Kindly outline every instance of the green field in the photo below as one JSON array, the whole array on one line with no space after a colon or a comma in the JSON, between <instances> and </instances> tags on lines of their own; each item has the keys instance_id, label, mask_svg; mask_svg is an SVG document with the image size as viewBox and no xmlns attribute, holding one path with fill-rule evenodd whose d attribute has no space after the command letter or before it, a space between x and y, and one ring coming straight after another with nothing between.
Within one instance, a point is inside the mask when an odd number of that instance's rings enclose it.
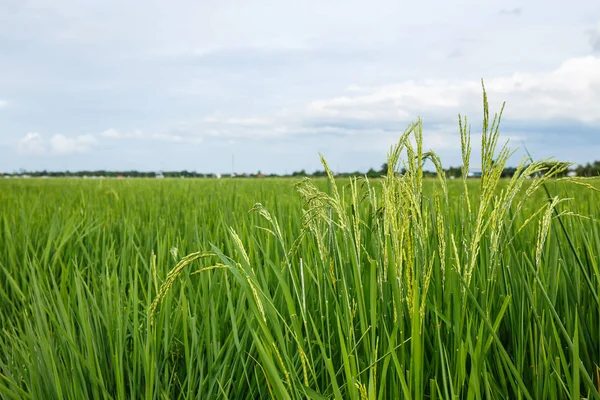
<instances>
[{"instance_id":1,"label":"green field","mask_svg":"<svg viewBox=\"0 0 600 400\"><path fill-rule=\"evenodd\" d=\"M483 154L483 180L421 180L423 152L403 141L390 156L390 174L380 179L296 181L283 179L123 180L2 180L0 189L0 397L8 399L201 398L315 398L390 399L394 398L523 399L599 398L600 374L600 261L600 196L598 179L572 182L553 178L550 170L541 178L525 179L542 166L532 163L522 176L508 180L498 179L505 153L491 145ZM400 177L391 172L406 145L409 149L402 159L408 172Z\"/></svg>"}]
</instances>

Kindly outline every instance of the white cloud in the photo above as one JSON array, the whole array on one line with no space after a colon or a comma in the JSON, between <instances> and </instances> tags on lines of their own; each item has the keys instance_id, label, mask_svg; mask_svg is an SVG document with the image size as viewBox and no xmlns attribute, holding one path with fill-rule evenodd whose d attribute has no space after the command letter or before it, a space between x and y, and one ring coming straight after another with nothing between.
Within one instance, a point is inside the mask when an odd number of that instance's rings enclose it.
<instances>
[{"instance_id":1,"label":"white cloud","mask_svg":"<svg viewBox=\"0 0 600 400\"><path fill-rule=\"evenodd\" d=\"M75 136L77 137L69 137L62 134L57 134L52 136L49 141L45 140L42 135L36 132L29 132L19 141L17 147L19 154L26 155L43 155L49 153L56 155L65 155L77 153L85 153L90 151L98 142L95 136L90 134Z\"/></svg>"},{"instance_id":2,"label":"white cloud","mask_svg":"<svg viewBox=\"0 0 600 400\"><path fill-rule=\"evenodd\" d=\"M23 155L43 155L46 151L44 140L40 134L36 132L29 132L19 141L18 146L18 152Z\"/></svg>"},{"instance_id":3,"label":"white cloud","mask_svg":"<svg viewBox=\"0 0 600 400\"><path fill-rule=\"evenodd\" d=\"M600 121L600 57L589 56L567 60L554 70L535 72L516 73L509 76L489 78L484 81L488 95L495 103L506 99L508 114L511 119L534 120L570 119L587 123ZM354 86L351 95L314 101L307 106L307 115L316 118L343 118L349 121L364 120L412 120L422 115L444 120L455 119L458 112L469 113L480 110L482 94L480 82L473 80L456 81L436 80L425 80L421 81L409 81L373 88L363 88L360 94L355 94L358 89Z\"/></svg>"},{"instance_id":4,"label":"white cloud","mask_svg":"<svg viewBox=\"0 0 600 400\"><path fill-rule=\"evenodd\" d=\"M101 132L100 136L111 139L142 139L146 141L151 140L159 142L172 143L193 143L201 141L202 138L198 136L182 135L175 133L164 133L144 134L141 130L137 130L126 132L120 131L112 128ZM202 120L211 121L213 117L207 117Z\"/></svg>"},{"instance_id":5,"label":"white cloud","mask_svg":"<svg viewBox=\"0 0 600 400\"><path fill-rule=\"evenodd\" d=\"M97 139L92 135L80 135L73 138L60 134L56 134L50 140L50 147L53 153L60 155L64 155L76 153L82 153L89 152L93 146L97 143Z\"/></svg>"},{"instance_id":6,"label":"white cloud","mask_svg":"<svg viewBox=\"0 0 600 400\"><path fill-rule=\"evenodd\" d=\"M221 118L213 116L208 116L203 118L203 122L219 125L219 124L223 125L246 126L266 126L270 125L272 121L266 118L250 117L239 117Z\"/></svg>"},{"instance_id":7,"label":"white cloud","mask_svg":"<svg viewBox=\"0 0 600 400\"><path fill-rule=\"evenodd\" d=\"M185 139L183 136L174 134L169 134L162 133L158 134L153 134L152 139L163 142L176 143L181 143L185 141Z\"/></svg>"},{"instance_id":8,"label":"white cloud","mask_svg":"<svg viewBox=\"0 0 600 400\"><path fill-rule=\"evenodd\" d=\"M480 122L482 114L482 89L480 80L443 80L426 79L418 81L410 80L377 87L349 86L346 95L316 100L294 110L284 110L265 116L207 116L197 121L177 126L174 130L187 133L190 137L207 137L224 140L235 139L264 139L328 135L334 137L362 136L369 141L358 140L365 146L380 145L384 146L400 134L408 124L422 117L426 126L425 135L426 144L434 148L458 148L457 135L457 113L467 115L471 121ZM490 77L485 82L492 113L498 111L503 101L508 102L504 120L534 125L547 121L570 120L585 123L600 123L600 57L588 56L569 60L551 70L532 72L520 72L507 76ZM526 134L515 132L513 139L526 139Z\"/></svg>"},{"instance_id":9,"label":"white cloud","mask_svg":"<svg viewBox=\"0 0 600 400\"><path fill-rule=\"evenodd\" d=\"M344 148L356 151L385 151L399 136L410 123L422 116L424 123L424 146L437 151L448 151L460 154L460 143L458 137L457 113L462 113L478 126L482 117L482 89L480 80L448 80L424 79L403 81L377 87L349 86L345 95L308 101L304 106L258 115L235 116L218 113L173 126L164 133L152 135L153 140L175 143L187 143L204 140L210 143L227 143L231 141L267 141L271 143L294 143L300 138L305 142L327 137L333 140L352 138L344 141ZM488 77L485 81L492 113L498 111L502 101L508 101L503 125L508 128L503 138L517 143L540 135L530 130L543 124L550 126L568 120L586 124L600 123L600 65L600 57L589 56L567 60L556 67L544 71L520 72L505 76ZM473 130L473 146L477 147L478 129Z\"/></svg>"},{"instance_id":10,"label":"white cloud","mask_svg":"<svg viewBox=\"0 0 600 400\"><path fill-rule=\"evenodd\" d=\"M499 11L500 16L501 15L510 16L520 16L522 12L522 9L517 7L516 8L510 9L503 9Z\"/></svg>"},{"instance_id":11,"label":"white cloud","mask_svg":"<svg viewBox=\"0 0 600 400\"><path fill-rule=\"evenodd\" d=\"M275 115L269 118L259 117L242 117L230 116L226 117L210 115L199 119L177 124L170 128L173 133L154 135L154 138L166 140L167 136L171 138L169 141L173 141L172 137L177 137L186 142L196 142L201 141L206 138L210 138L227 140L232 139L259 139L268 138L281 135L285 129L284 125L286 121L279 115Z\"/></svg>"},{"instance_id":12,"label":"white cloud","mask_svg":"<svg viewBox=\"0 0 600 400\"><path fill-rule=\"evenodd\" d=\"M8 102L4 100L0 99L0 108L3 108L7 106Z\"/></svg>"},{"instance_id":13,"label":"white cloud","mask_svg":"<svg viewBox=\"0 0 600 400\"><path fill-rule=\"evenodd\" d=\"M129 132L122 132L111 128L111 129L106 130L101 133L101 136L109 138L118 139L136 139L143 138L144 136L142 131L138 130L133 131Z\"/></svg>"}]
</instances>

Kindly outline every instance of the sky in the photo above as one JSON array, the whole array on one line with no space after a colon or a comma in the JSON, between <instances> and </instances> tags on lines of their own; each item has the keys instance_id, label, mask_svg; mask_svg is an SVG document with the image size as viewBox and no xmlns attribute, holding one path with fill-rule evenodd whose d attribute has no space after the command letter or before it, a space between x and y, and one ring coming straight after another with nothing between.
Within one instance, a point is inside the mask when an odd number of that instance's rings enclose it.
<instances>
[{"instance_id":1,"label":"sky","mask_svg":"<svg viewBox=\"0 0 600 400\"><path fill-rule=\"evenodd\" d=\"M482 116L482 78L490 101L490 110L496 112L506 102L500 133L516 151L511 163L519 163L525 145L535 158L553 158L581 163L600 159L600 0L445 1L265 0L128 0L0 0L0 172L24 170L123 170L166 171L290 173L302 169L310 172L320 168L319 151L335 171L363 171L381 166L389 150L409 124L422 118L425 149L437 152L446 167L461 165L458 114L466 115L472 126L473 165L477 165Z\"/></svg>"}]
</instances>

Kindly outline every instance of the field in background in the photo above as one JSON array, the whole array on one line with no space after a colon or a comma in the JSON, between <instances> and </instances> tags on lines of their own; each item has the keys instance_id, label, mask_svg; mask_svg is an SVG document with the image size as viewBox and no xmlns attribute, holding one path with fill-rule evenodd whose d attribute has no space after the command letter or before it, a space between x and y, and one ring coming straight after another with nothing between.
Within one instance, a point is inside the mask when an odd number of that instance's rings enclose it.
<instances>
[{"instance_id":1,"label":"field in background","mask_svg":"<svg viewBox=\"0 0 600 400\"><path fill-rule=\"evenodd\" d=\"M600 235L598 222L569 215L562 218L584 268L580 267L557 223L548 233L541 261L536 265L536 245L543 212L517 234L525 219L519 216L513 227L515 238L505 244L496 273L489 272L489 237L484 238L467 292L453 274L470 243L460 243L473 220L463 214L462 181L449 181L445 228L457 241L445 244L444 266L422 253L421 273L389 279L394 266L382 261L390 258L379 251L392 248L376 221L382 210L373 209L368 196L382 197L382 180L373 181L371 195L365 182L356 183L361 210L354 209L349 181L337 182L351 229L340 226L340 219L313 238L294 243L304 227L303 207L307 204L294 186L296 180L121 180L89 181L55 180L0 181L0 392L4 398L226 398L305 397L380 398L421 397L566 398L578 393L586 397L597 396L600 328L598 254ZM575 199L559 205L560 209L597 217L600 213L600 195L574 184L548 181L551 194ZM188 253L218 251L232 258L205 257L184 266L175 280L168 273ZM547 196L540 191L524 204L523 216L532 215L547 203ZM437 180L425 180L423 201L433 204L440 188ZM247 213L259 201L278 222L275 226L257 212ZM468 181L473 209L478 205L480 180ZM165 281L171 283L152 315L151 308ZM333 196L332 186L323 178L316 186ZM402 293L391 290L407 279L411 284ZM439 248L438 237L428 236L429 248ZM358 237L364 253L352 251ZM361 224L354 226L351 217L362 214ZM435 228L438 219L431 213L428 224ZM211 266L216 267L193 275L196 270Z\"/></svg>"}]
</instances>

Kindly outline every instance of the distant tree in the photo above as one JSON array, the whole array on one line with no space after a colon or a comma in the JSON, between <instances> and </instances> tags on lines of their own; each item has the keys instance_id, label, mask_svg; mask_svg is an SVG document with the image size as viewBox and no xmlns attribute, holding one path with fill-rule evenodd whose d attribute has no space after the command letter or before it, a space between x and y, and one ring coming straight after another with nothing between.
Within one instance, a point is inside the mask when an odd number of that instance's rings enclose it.
<instances>
[{"instance_id":1,"label":"distant tree","mask_svg":"<svg viewBox=\"0 0 600 400\"><path fill-rule=\"evenodd\" d=\"M292 173L292 177L303 177L307 176L306 172L303 168L302 170L298 171Z\"/></svg>"},{"instance_id":2,"label":"distant tree","mask_svg":"<svg viewBox=\"0 0 600 400\"><path fill-rule=\"evenodd\" d=\"M372 168L371 168L367 171L366 176L369 178L377 178L381 176L381 173L377 171L376 171Z\"/></svg>"},{"instance_id":3,"label":"distant tree","mask_svg":"<svg viewBox=\"0 0 600 400\"><path fill-rule=\"evenodd\" d=\"M462 171L461 167L449 167L446 171L446 175L447 177L451 177L460 178L462 175Z\"/></svg>"},{"instance_id":4,"label":"distant tree","mask_svg":"<svg viewBox=\"0 0 600 400\"><path fill-rule=\"evenodd\" d=\"M598 176L600 175L600 161L594 161L594 163L593 164L588 162L587 164L583 165L578 165L575 169L576 174L579 176L589 177Z\"/></svg>"},{"instance_id":5,"label":"distant tree","mask_svg":"<svg viewBox=\"0 0 600 400\"><path fill-rule=\"evenodd\" d=\"M388 163L383 163L379 172L380 175L387 175L388 171Z\"/></svg>"},{"instance_id":6,"label":"distant tree","mask_svg":"<svg viewBox=\"0 0 600 400\"><path fill-rule=\"evenodd\" d=\"M516 172L516 168L514 167L505 167L502 172L501 177L505 178L509 178L513 177Z\"/></svg>"}]
</instances>

